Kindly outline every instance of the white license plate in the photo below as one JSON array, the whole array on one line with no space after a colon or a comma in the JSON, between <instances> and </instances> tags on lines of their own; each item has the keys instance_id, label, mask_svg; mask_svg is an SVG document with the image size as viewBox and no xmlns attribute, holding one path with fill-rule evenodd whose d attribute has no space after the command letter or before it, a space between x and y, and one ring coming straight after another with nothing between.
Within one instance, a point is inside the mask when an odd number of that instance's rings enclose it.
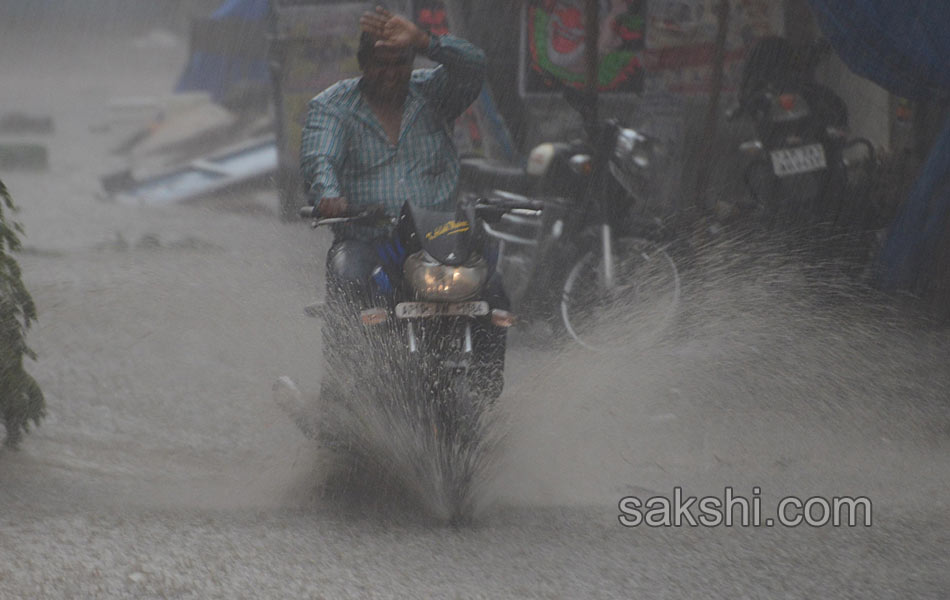
<instances>
[{"instance_id":1,"label":"white license plate","mask_svg":"<svg viewBox=\"0 0 950 600\"><path fill-rule=\"evenodd\" d=\"M443 316L483 316L488 314L489 308L487 301L469 301L471 302L448 303L418 302L408 302L398 303L395 308L396 317L401 319L438 317Z\"/></svg>"},{"instance_id":2,"label":"white license plate","mask_svg":"<svg viewBox=\"0 0 950 600\"><path fill-rule=\"evenodd\" d=\"M770 153L774 172L779 177L818 170L826 168L826 160L822 144L813 144L799 147L775 150Z\"/></svg>"}]
</instances>

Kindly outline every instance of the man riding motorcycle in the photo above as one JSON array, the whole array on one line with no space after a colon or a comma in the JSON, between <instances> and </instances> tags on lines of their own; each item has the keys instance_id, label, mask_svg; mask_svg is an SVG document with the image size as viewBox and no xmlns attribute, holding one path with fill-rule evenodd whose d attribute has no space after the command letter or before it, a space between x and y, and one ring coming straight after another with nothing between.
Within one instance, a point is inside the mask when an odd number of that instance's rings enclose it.
<instances>
[{"instance_id":1,"label":"man riding motorcycle","mask_svg":"<svg viewBox=\"0 0 950 600\"><path fill-rule=\"evenodd\" d=\"M478 48L454 35L431 35L406 19L377 6L375 12L364 13L360 20L361 34L357 57L363 76L338 82L311 100L301 140L301 173L311 201L321 217L333 217L379 205L389 217L398 215L405 201L418 208L452 210L461 166L451 137L452 122L479 96L485 76L485 54ZM381 249L392 227L384 222L376 226L346 224L334 226L334 241L327 255L327 307L338 314L352 314L368 301L370 277L381 259ZM360 356L351 354L339 324L324 322L324 350L329 374L351 367ZM504 334L501 330L488 370L498 374L491 383L490 396L500 395L504 353ZM322 399L341 398L337 377L325 377L320 389ZM439 64L434 69L411 69L416 52Z\"/></svg>"}]
</instances>

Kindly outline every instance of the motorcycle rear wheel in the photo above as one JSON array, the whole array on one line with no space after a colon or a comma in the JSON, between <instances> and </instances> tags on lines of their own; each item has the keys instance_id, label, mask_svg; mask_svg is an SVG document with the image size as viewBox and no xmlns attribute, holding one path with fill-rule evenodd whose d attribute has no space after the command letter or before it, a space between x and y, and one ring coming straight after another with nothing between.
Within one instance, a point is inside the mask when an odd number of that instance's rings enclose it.
<instances>
[{"instance_id":1,"label":"motorcycle rear wheel","mask_svg":"<svg viewBox=\"0 0 950 600\"><path fill-rule=\"evenodd\" d=\"M678 306L680 293L680 277L675 263L662 244L646 239L629 237L614 240L614 287L607 289L603 272L602 253L594 250L587 252L574 264L565 281L561 301L561 317L566 330L575 341L589 350L600 352L646 347L655 342L670 324Z\"/></svg>"}]
</instances>

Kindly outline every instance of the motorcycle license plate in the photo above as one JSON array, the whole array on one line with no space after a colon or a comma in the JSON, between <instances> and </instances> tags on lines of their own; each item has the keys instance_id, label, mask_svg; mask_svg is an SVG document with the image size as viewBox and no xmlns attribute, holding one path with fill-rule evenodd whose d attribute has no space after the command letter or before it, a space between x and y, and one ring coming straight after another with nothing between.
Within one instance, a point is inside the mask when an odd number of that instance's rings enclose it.
<instances>
[{"instance_id":1,"label":"motorcycle license plate","mask_svg":"<svg viewBox=\"0 0 950 600\"><path fill-rule=\"evenodd\" d=\"M489 308L487 301L468 301L470 302L446 303L422 302L406 302L398 303L395 308L396 317L401 319L416 318L425 318L447 316L483 316L488 314Z\"/></svg>"},{"instance_id":2,"label":"motorcycle license plate","mask_svg":"<svg viewBox=\"0 0 950 600\"><path fill-rule=\"evenodd\" d=\"M780 177L824 169L827 165L824 150L822 144L813 144L805 146L775 150L770 153L774 174Z\"/></svg>"}]
</instances>

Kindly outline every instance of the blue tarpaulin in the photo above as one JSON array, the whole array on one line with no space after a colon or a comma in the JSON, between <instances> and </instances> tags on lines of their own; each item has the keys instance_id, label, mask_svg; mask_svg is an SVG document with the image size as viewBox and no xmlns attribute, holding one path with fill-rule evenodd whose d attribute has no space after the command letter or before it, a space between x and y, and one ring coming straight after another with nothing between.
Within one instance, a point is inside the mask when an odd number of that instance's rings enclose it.
<instances>
[{"instance_id":1,"label":"blue tarpaulin","mask_svg":"<svg viewBox=\"0 0 950 600\"><path fill-rule=\"evenodd\" d=\"M909 99L922 101L950 97L950 0L809 0L817 16L820 27L844 61L856 73L875 82L891 92ZM892 225L878 262L878 283L886 289L913 289L925 272L942 236L948 235L950 208L950 119L947 119L922 172Z\"/></svg>"},{"instance_id":2,"label":"blue tarpaulin","mask_svg":"<svg viewBox=\"0 0 950 600\"><path fill-rule=\"evenodd\" d=\"M191 57L175 88L175 92L208 91L215 102L223 101L236 84L267 82L269 77L266 56L266 47L264 37L265 24L269 13L269 0L225 0L210 16L210 25L220 24L219 32L229 31L230 35L208 36L217 38L217 43L208 43L206 47L200 33L193 35ZM201 32L212 32L214 27L204 27ZM237 40L237 43L219 43L223 40Z\"/></svg>"},{"instance_id":3,"label":"blue tarpaulin","mask_svg":"<svg viewBox=\"0 0 950 600\"><path fill-rule=\"evenodd\" d=\"M269 9L269 0L226 0L211 15L211 19L239 19L257 21L267 18Z\"/></svg>"}]
</instances>

